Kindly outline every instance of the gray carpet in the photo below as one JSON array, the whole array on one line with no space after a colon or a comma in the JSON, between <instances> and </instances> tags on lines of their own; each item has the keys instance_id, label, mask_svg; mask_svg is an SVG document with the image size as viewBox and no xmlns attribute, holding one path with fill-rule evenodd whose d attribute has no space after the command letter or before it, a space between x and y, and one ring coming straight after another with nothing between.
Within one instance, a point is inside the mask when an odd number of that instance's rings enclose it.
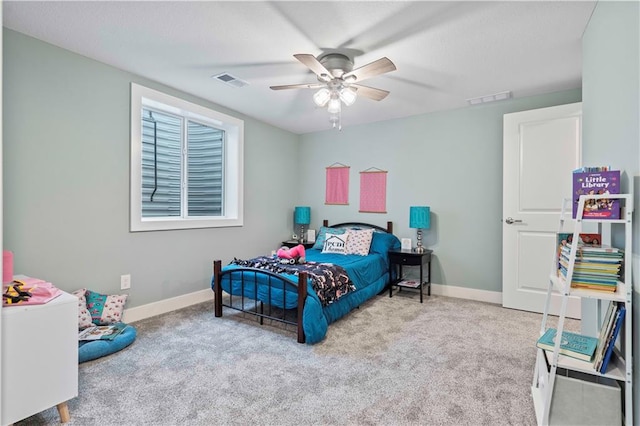
<instances>
[{"instance_id":1,"label":"gray carpet","mask_svg":"<svg viewBox=\"0 0 640 426\"><path fill-rule=\"evenodd\" d=\"M212 303L201 304L138 322L138 338L130 347L116 354L79 365L79 396L69 402L71 425L241 425L254 424L277 425L535 425L535 415L530 394L535 356L535 343L542 315L500 308L496 305L431 295L420 305L417 293L406 291L395 297L378 296L330 327L326 340L316 345L297 344L293 327L259 325L255 320L226 309L224 318L214 318ZM23 425L59 425L57 410L53 407L18 424ZM569 321L568 330L575 326L575 321Z\"/></svg>"}]
</instances>

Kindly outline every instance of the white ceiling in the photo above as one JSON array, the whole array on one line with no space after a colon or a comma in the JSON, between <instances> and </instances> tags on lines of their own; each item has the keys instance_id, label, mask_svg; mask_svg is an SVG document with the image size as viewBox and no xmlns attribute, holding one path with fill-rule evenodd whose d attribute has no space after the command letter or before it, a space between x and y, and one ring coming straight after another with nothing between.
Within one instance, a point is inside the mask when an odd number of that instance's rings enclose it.
<instances>
[{"instance_id":1,"label":"white ceiling","mask_svg":"<svg viewBox=\"0 0 640 426\"><path fill-rule=\"evenodd\" d=\"M322 1L251 2L185 1L135 2L3 1L4 26L80 54L179 89L295 133L307 133L331 128L326 110L315 107L310 89L271 91L268 86L317 82L316 76L292 56L296 53L319 54L328 50L340 50L354 57L355 68L386 56L396 64L396 71L367 80L365 85L391 91L390 96L379 102L360 97L352 107L343 107L342 126L366 123L467 106L466 99L510 90L515 98L581 87L581 38L596 2L554 1L550 2ZM226 71L250 84L242 88L230 87L210 77Z\"/></svg>"}]
</instances>

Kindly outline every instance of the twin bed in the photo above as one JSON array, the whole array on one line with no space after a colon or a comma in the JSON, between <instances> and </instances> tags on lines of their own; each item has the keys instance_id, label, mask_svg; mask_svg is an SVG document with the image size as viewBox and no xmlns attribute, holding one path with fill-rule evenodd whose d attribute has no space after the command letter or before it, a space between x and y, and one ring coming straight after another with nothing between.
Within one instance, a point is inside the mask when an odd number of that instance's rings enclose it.
<instances>
[{"instance_id":1,"label":"twin bed","mask_svg":"<svg viewBox=\"0 0 640 426\"><path fill-rule=\"evenodd\" d=\"M329 227L325 220L314 248L306 250L306 264L284 264L274 257L263 257L247 260L235 260L223 268L220 260L214 261L214 272L211 285L215 294L214 307L216 317L222 317L224 306L256 316L262 324L265 318L293 325L297 328L298 343L316 343L324 339L329 325L381 292L390 281L388 250L400 248L400 241L392 233L392 223L388 221L386 229L374 225L362 223L343 223ZM373 230L369 247L359 247L358 254L324 253L322 249L326 236L364 230Z\"/></svg>"}]
</instances>

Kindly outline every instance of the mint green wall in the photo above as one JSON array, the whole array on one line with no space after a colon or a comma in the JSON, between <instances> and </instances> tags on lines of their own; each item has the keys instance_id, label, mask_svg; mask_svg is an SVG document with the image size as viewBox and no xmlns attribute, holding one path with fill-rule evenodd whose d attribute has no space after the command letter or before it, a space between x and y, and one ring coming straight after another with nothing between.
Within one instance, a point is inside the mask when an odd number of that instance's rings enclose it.
<instances>
[{"instance_id":1,"label":"mint green wall","mask_svg":"<svg viewBox=\"0 0 640 426\"><path fill-rule=\"evenodd\" d=\"M312 207L314 227L325 217L333 223L353 219L383 225L389 220L393 221L396 236L412 238L414 246L417 232L409 227L409 205L430 205L432 214L431 230L425 231L425 245L434 250L435 258L432 263L433 283L501 292L502 219L502 114L581 101L581 91L577 89L569 91L404 118L362 126L346 127L341 131L332 130L303 135L300 161L302 173L300 199ZM359 214L359 172L371 167L387 170L387 214ZM346 206L324 206L325 168L335 162L350 166L350 204ZM349 108L345 108L343 115L349 115Z\"/></svg>"},{"instance_id":2,"label":"mint green wall","mask_svg":"<svg viewBox=\"0 0 640 426\"><path fill-rule=\"evenodd\" d=\"M640 368L636 367L640 358L640 247L640 23L640 2L604 2L600 1L597 5L583 37L583 140L584 164L609 164L626 172L627 179L622 182L622 191L629 191L633 182L634 196L634 210L633 283L634 287L633 308L634 325L633 329L634 375L634 424L640 424ZM591 303L583 303L583 317L595 318L595 306Z\"/></svg>"},{"instance_id":3,"label":"mint green wall","mask_svg":"<svg viewBox=\"0 0 640 426\"><path fill-rule=\"evenodd\" d=\"M583 132L583 158L585 164L609 164L617 169L624 170L629 178L639 175L640 113L639 99L640 87L640 49L639 16L640 2L598 2L583 38L583 111L584 115ZM629 192L629 180L622 180L623 191Z\"/></svg>"},{"instance_id":4,"label":"mint green wall","mask_svg":"<svg viewBox=\"0 0 640 426\"><path fill-rule=\"evenodd\" d=\"M3 132L4 146L3 176L4 180L4 248L15 252L15 272L48 279L64 290L72 291L84 287L104 293L120 293L120 275L130 273L132 281L128 308L208 288L213 259L231 260L234 256L247 257L269 252L292 233L292 208L296 203L296 191L279 190L275 182L282 182L297 174L298 136L142 78L4 28ZM129 155L130 85L132 81L221 111L245 120L245 183L244 226L235 228L129 233Z\"/></svg>"}]
</instances>

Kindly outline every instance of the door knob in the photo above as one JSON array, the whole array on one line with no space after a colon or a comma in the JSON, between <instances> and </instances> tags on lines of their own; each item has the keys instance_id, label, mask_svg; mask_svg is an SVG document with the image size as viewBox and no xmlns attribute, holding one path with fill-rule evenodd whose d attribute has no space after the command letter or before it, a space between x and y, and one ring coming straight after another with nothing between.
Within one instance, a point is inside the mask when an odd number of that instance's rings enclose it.
<instances>
[{"instance_id":1,"label":"door knob","mask_svg":"<svg viewBox=\"0 0 640 426\"><path fill-rule=\"evenodd\" d=\"M513 218L509 217L505 219L505 222L508 224L518 223L522 223L522 220L514 220Z\"/></svg>"}]
</instances>

